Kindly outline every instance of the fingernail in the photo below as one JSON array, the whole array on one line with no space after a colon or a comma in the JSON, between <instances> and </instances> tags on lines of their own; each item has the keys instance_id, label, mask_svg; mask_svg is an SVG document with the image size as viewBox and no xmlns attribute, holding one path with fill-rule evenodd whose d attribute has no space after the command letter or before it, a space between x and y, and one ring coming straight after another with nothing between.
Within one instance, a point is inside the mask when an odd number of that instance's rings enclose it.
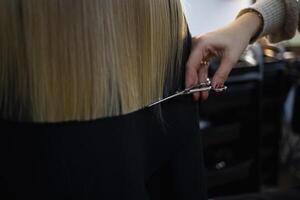
<instances>
[{"instance_id":1,"label":"fingernail","mask_svg":"<svg viewBox=\"0 0 300 200\"><path fill-rule=\"evenodd\" d=\"M218 84L217 82L213 82L212 85L213 88L216 89Z\"/></svg>"},{"instance_id":2,"label":"fingernail","mask_svg":"<svg viewBox=\"0 0 300 200\"><path fill-rule=\"evenodd\" d=\"M199 93L194 93L193 96L194 101L199 101L200 95Z\"/></svg>"},{"instance_id":3,"label":"fingernail","mask_svg":"<svg viewBox=\"0 0 300 200\"><path fill-rule=\"evenodd\" d=\"M217 88L218 89L222 88L224 85L223 83L218 83Z\"/></svg>"}]
</instances>

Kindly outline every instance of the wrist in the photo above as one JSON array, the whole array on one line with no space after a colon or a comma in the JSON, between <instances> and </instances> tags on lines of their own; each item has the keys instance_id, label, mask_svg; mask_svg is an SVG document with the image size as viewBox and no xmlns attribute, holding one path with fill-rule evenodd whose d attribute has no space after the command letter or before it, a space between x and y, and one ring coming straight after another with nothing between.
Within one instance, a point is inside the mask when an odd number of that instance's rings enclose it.
<instances>
[{"instance_id":1,"label":"wrist","mask_svg":"<svg viewBox=\"0 0 300 200\"><path fill-rule=\"evenodd\" d=\"M242 33L247 35L251 41L258 39L262 32L263 32L264 22L263 16L257 11L253 9L249 8L249 9L244 10L244 13L238 16L238 17L235 22L236 26L240 26L240 30Z\"/></svg>"}]
</instances>

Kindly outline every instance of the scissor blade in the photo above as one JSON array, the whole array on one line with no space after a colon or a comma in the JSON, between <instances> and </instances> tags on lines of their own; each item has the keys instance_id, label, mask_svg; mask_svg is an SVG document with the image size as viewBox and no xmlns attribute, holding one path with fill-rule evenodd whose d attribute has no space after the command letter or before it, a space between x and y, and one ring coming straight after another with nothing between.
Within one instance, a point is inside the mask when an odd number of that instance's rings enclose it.
<instances>
[{"instance_id":1,"label":"scissor blade","mask_svg":"<svg viewBox=\"0 0 300 200\"><path fill-rule=\"evenodd\" d=\"M168 97L162 99L149 105L148 107L152 107L153 106L161 103L176 97L179 96L183 95L184 93L184 91L180 92L179 92L175 94Z\"/></svg>"}]
</instances>

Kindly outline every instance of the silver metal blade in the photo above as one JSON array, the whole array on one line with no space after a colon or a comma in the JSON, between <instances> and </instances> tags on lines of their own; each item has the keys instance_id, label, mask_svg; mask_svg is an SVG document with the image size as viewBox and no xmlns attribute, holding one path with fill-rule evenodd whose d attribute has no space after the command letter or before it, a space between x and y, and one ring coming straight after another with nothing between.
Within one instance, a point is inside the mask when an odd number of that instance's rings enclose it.
<instances>
[{"instance_id":1,"label":"silver metal blade","mask_svg":"<svg viewBox=\"0 0 300 200\"><path fill-rule=\"evenodd\" d=\"M147 106L148 107L152 107L153 106L161 103L171 99L185 94L185 92L183 91L181 92L179 92L175 94L168 97L162 99Z\"/></svg>"}]
</instances>

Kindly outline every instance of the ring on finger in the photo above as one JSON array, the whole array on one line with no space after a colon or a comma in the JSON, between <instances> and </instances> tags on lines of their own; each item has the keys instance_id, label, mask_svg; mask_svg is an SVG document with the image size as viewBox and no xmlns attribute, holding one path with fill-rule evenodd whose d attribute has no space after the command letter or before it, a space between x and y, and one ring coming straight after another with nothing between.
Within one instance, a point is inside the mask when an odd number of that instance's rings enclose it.
<instances>
[{"instance_id":1,"label":"ring on finger","mask_svg":"<svg viewBox=\"0 0 300 200\"><path fill-rule=\"evenodd\" d=\"M207 61L201 61L200 64L203 65L209 65L209 62Z\"/></svg>"}]
</instances>

